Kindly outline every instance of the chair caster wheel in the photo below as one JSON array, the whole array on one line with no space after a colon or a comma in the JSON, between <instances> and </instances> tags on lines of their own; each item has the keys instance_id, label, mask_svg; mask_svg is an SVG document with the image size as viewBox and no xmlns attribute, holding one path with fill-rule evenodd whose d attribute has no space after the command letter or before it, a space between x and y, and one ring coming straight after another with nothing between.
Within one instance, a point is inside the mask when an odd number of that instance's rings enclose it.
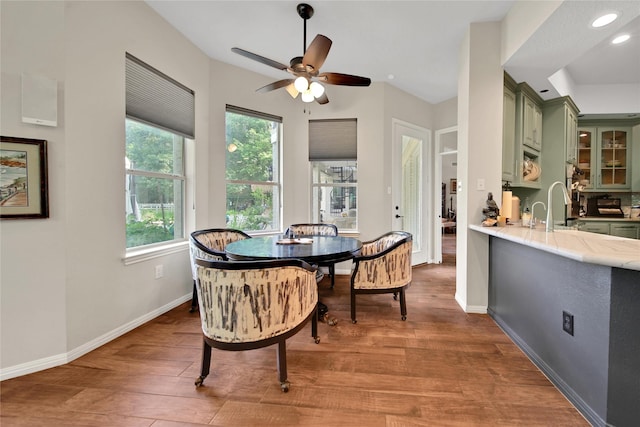
<instances>
[{"instance_id":1,"label":"chair caster wheel","mask_svg":"<svg viewBox=\"0 0 640 427\"><path fill-rule=\"evenodd\" d=\"M318 344L320 343L320 337L315 337L314 340L315 343Z\"/></svg>"},{"instance_id":2,"label":"chair caster wheel","mask_svg":"<svg viewBox=\"0 0 640 427\"><path fill-rule=\"evenodd\" d=\"M196 379L195 384L196 387L201 387L205 378L206 377L201 376Z\"/></svg>"},{"instance_id":3,"label":"chair caster wheel","mask_svg":"<svg viewBox=\"0 0 640 427\"><path fill-rule=\"evenodd\" d=\"M406 316L403 316L401 317L402 321L406 321L407 316L406 318Z\"/></svg>"},{"instance_id":4,"label":"chair caster wheel","mask_svg":"<svg viewBox=\"0 0 640 427\"><path fill-rule=\"evenodd\" d=\"M282 392L287 393L289 390L289 382L282 382L281 384L281 388Z\"/></svg>"},{"instance_id":5,"label":"chair caster wheel","mask_svg":"<svg viewBox=\"0 0 640 427\"><path fill-rule=\"evenodd\" d=\"M356 319L352 319L352 324L356 324L357 322L357 320Z\"/></svg>"}]
</instances>

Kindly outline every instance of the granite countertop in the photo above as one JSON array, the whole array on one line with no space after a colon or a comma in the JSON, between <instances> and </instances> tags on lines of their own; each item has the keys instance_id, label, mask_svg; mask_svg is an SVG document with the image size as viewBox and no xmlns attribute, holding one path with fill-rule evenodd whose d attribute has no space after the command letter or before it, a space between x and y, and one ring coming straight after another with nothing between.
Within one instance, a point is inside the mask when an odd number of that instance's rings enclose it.
<instances>
[{"instance_id":1,"label":"granite countertop","mask_svg":"<svg viewBox=\"0 0 640 427\"><path fill-rule=\"evenodd\" d=\"M573 230L557 230L548 234L543 227L531 230L528 228L515 225L503 227L485 227L478 225L469 225L470 229L479 232L528 246L582 262L640 271L640 240L632 239Z\"/></svg>"}]
</instances>

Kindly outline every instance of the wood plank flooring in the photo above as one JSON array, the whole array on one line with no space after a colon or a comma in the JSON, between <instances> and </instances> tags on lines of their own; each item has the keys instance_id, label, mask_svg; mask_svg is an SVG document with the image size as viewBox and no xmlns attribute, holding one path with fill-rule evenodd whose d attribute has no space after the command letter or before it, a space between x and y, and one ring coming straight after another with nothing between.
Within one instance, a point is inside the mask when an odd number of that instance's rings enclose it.
<instances>
[{"instance_id":1,"label":"wood plank flooring","mask_svg":"<svg viewBox=\"0 0 640 427\"><path fill-rule=\"evenodd\" d=\"M320 344L314 344L310 336L310 325L287 342L288 370L291 391L282 394L277 378L275 346L243 352L226 352L214 349L211 373L201 388L193 387L200 368L201 334L198 313L188 313L189 302L67 365L1 382L0 424L4 426L144 426L165 427L188 426L378 426L382 427L455 426L589 426L582 416L486 315L465 314L455 302L455 258L450 249L455 236L445 236L444 264L415 267L413 284L407 291L408 321L401 321L398 303L388 295L358 295L358 324L350 324L348 276L337 276L335 290L330 290L328 277L320 285L321 298L340 321L335 327L319 324Z\"/></svg>"}]
</instances>

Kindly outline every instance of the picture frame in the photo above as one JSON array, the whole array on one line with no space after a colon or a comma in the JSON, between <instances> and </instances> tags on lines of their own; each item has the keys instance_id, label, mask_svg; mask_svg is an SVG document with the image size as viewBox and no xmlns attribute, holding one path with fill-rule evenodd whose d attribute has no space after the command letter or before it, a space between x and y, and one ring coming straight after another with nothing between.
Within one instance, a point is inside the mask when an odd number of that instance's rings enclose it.
<instances>
[{"instance_id":1,"label":"picture frame","mask_svg":"<svg viewBox=\"0 0 640 427\"><path fill-rule=\"evenodd\" d=\"M0 219L24 219L49 218L48 183L47 146L47 140L42 140L4 136L0 136Z\"/></svg>"},{"instance_id":2,"label":"picture frame","mask_svg":"<svg viewBox=\"0 0 640 427\"><path fill-rule=\"evenodd\" d=\"M457 190L457 179L450 179L450 194L456 194Z\"/></svg>"}]
</instances>

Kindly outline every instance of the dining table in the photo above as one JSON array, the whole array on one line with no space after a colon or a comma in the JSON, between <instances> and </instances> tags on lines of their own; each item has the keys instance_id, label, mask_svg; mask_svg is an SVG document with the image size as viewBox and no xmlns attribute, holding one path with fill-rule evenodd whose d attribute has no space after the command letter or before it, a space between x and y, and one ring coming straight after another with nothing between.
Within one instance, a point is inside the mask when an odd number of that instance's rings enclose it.
<instances>
[{"instance_id":1,"label":"dining table","mask_svg":"<svg viewBox=\"0 0 640 427\"><path fill-rule=\"evenodd\" d=\"M289 259L301 259L311 264L330 261L337 262L346 261L353 258L362 247L362 242L356 238L339 236L311 236L300 238L292 238L280 236L265 236L240 240L226 244L225 251L228 258L235 261L246 260Z\"/></svg>"},{"instance_id":2,"label":"dining table","mask_svg":"<svg viewBox=\"0 0 640 427\"><path fill-rule=\"evenodd\" d=\"M339 236L310 236L302 238L293 238L279 235L275 236L254 237L249 239L240 240L226 244L225 251L229 260L238 261L275 259L301 259L310 264L316 264L320 262L342 262L353 258L362 249L362 242L356 238ZM328 307L319 301L319 318L331 326L336 324L337 320L328 315Z\"/></svg>"}]
</instances>

